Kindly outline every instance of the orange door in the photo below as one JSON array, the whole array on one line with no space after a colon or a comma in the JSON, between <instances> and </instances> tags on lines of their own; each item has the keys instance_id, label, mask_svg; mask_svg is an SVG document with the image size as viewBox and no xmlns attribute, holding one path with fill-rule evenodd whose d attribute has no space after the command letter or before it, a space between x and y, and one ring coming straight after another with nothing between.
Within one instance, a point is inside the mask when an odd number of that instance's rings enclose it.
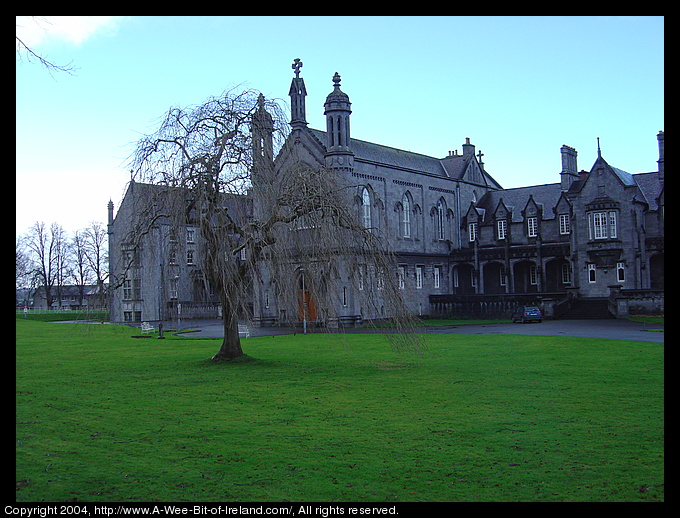
<instances>
[{"instance_id":1,"label":"orange door","mask_svg":"<svg viewBox=\"0 0 680 518\"><path fill-rule=\"evenodd\" d=\"M316 321L317 319L317 306L315 301L308 290L303 288L303 283L301 278L299 289L298 297L299 315L299 320Z\"/></svg>"}]
</instances>

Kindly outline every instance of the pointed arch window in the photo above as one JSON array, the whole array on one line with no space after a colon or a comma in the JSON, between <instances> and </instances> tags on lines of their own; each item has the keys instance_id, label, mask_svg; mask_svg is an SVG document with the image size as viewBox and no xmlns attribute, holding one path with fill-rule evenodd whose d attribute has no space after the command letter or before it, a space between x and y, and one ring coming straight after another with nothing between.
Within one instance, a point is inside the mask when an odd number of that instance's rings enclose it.
<instances>
[{"instance_id":1,"label":"pointed arch window","mask_svg":"<svg viewBox=\"0 0 680 518\"><path fill-rule=\"evenodd\" d=\"M371 215L370 194L367 188L363 187L362 191L361 200L361 214L363 226L367 229L371 229Z\"/></svg>"},{"instance_id":2,"label":"pointed arch window","mask_svg":"<svg viewBox=\"0 0 680 518\"><path fill-rule=\"evenodd\" d=\"M328 117L327 126L329 131L328 140L328 146L329 148L335 146L335 127L333 118L330 114Z\"/></svg>"},{"instance_id":3,"label":"pointed arch window","mask_svg":"<svg viewBox=\"0 0 680 518\"><path fill-rule=\"evenodd\" d=\"M439 200L437 204L436 211L436 225L437 239L441 240L445 240L445 226L444 228L445 220L446 208L443 201Z\"/></svg>"},{"instance_id":4,"label":"pointed arch window","mask_svg":"<svg viewBox=\"0 0 680 518\"><path fill-rule=\"evenodd\" d=\"M402 207L403 211L402 214L402 218L403 238L411 238L411 206L409 198L407 193L405 193L402 199Z\"/></svg>"}]
</instances>

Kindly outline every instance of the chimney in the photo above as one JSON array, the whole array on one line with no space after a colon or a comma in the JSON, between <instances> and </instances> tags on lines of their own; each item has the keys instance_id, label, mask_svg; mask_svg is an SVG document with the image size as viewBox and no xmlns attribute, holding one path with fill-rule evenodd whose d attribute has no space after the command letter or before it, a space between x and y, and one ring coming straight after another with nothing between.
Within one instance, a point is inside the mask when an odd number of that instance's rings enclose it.
<instances>
[{"instance_id":1,"label":"chimney","mask_svg":"<svg viewBox=\"0 0 680 518\"><path fill-rule=\"evenodd\" d=\"M561 146L561 155L562 169L560 174L561 176L561 191L568 191L574 181L579 178L577 170L577 151L572 147L565 145Z\"/></svg>"},{"instance_id":2,"label":"chimney","mask_svg":"<svg viewBox=\"0 0 680 518\"><path fill-rule=\"evenodd\" d=\"M474 145L470 143L470 138L466 136L466 143L462 145L463 151L463 156L474 155L475 153L475 147Z\"/></svg>"},{"instance_id":3,"label":"chimney","mask_svg":"<svg viewBox=\"0 0 680 518\"><path fill-rule=\"evenodd\" d=\"M658 170L660 183L664 181L664 132L660 130L657 136L659 151Z\"/></svg>"},{"instance_id":4,"label":"chimney","mask_svg":"<svg viewBox=\"0 0 680 518\"><path fill-rule=\"evenodd\" d=\"M112 233L113 229L114 219L114 205L112 201L110 200L107 205L108 211L108 234Z\"/></svg>"}]
</instances>

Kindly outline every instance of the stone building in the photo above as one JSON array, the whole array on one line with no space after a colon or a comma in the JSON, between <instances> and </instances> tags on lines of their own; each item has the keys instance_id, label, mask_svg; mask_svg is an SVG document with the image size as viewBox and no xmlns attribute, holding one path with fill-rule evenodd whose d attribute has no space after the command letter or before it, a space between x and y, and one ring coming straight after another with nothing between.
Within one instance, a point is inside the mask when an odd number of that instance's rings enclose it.
<instances>
[{"instance_id":1,"label":"stone building","mask_svg":"<svg viewBox=\"0 0 680 518\"><path fill-rule=\"evenodd\" d=\"M332 90L324 103L326 130L310 128L306 119L306 86L300 74L301 62L296 59L289 93L291 105L290 136L276 159L271 150L256 150L258 155L268 156L273 168L286 167L286 156L292 152L309 166L331 168L341 173L355 190L355 210L366 226L381 230L398 256L398 276L408 308L416 315L471 315L508 316L514 305L527 302L540 303L548 317L566 316L588 301L597 303L602 316L623 316L637 312L663 312L664 243L664 133L658 132L659 155L657 171L632 174L608 164L598 148L598 157L589 170L578 170L576 149L565 145L560 149L562 168L554 183L504 190L490 175L470 138L465 138L460 152L451 150L443 157L433 157L354 138L351 134L351 103L348 94L342 91L340 75L334 74ZM169 277L156 266L145 266L148 271L129 280L133 291L137 283L142 300L131 300L123 294L114 295L112 315L128 314L133 320L163 318L164 312L152 309L167 307L171 291L158 289L152 294L142 293L144 284L164 287L172 277L187 288L178 300L194 301L201 273L185 271ZM303 318L302 314L278 307L275 283L263 268L253 284L252 320L259 325L278 325ZM349 277L357 272L343 272L336 281L339 294L337 316L347 325L386 315L365 313ZM160 237L149 240L147 265L158 264L166 246ZM114 232L121 212L130 211L133 204L124 200L115 223L110 209L110 232ZM253 139L258 145L272 141L265 124L255 124L264 133ZM126 253L120 242L112 239L110 257ZM301 281L299 297L313 307ZM316 314L304 315L311 320L322 318ZM125 306L121 313L114 309L115 304ZM592 307L587 310L591 316L599 309Z\"/></svg>"},{"instance_id":2,"label":"stone building","mask_svg":"<svg viewBox=\"0 0 680 518\"><path fill-rule=\"evenodd\" d=\"M297 60L290 90L292 112L289 144L308 165L326 166L345 174L349 185L356 185L356 210L367 226L377 228L387 235L399 259L398 274L409 309L418 315L507 315L516 304L531 302L542 305L548 316L585 315L574 311L589 301L597 304L585 307L590 316L625 316L630 312L663 312L663 186L664 182L663 131L658 133L659 152L658 171L631 174L609 165L601 155L598 143L598 158L588 172L577 168L577 150L565 145L560 149L562 168L555 183L504 190L484 168L483 156L466 137L461 150L437 158L353 138L350 131L352 110L349 97L341 88L341 77L336 73L324 106L326 131L310 128L306 120L306 89ZM254 294L255 319L270 323L280 320L272 299L273 287L263 281ZM343 294L338 313L347 323L381 315L364 315L364 308L354 304L348 271L345 278L337 279Z\"/></svg>"},{"instance_id":3,"label":"stone building","mask_svg":"<svg viewBox=\"0 0 680 518\"><path fill-rule=\"evenodd\" d=\"M186 224L180 227L172 222L168 216L180 207L190 207L185 198L177 189L131 181L115 216L112 201L108 206L109 263L110 279L110 319L114 322L124 322L161 321L198 318L219 318L221 314L219 298L199 266L203 250L199 232L199 226L195 209L191 209L182 217ZM237 213L247 212L251 202L243 197L224 195L224 205L239 204Z\"/></svg>"}]
</instances>

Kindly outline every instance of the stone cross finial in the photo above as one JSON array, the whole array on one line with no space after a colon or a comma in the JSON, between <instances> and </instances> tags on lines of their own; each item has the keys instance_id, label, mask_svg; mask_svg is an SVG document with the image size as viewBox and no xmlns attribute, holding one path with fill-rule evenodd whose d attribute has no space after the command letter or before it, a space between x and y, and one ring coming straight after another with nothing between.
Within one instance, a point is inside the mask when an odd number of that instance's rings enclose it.
<instances>
[{"instance_id":1,"label":"stone cross finial","mask_svg":"<svg viewBox=\"0 0 680 518\"><path fill-rule=\"evenodd\" d=\"M299 78L300 69L303 65L303 64L300 59L301 58L296 58L295 57L293 65L292 63L292 68L295 72L296 79L297 78Z\"/></svg>"}]
</instances>

